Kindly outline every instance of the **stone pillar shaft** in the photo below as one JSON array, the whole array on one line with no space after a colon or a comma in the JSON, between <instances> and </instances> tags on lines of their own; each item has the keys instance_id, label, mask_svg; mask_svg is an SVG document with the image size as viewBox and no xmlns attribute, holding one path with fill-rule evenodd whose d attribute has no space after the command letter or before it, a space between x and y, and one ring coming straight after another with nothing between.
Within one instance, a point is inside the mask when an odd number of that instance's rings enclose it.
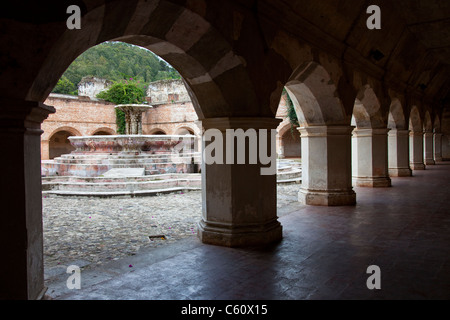
<instances>
[{"instance_id":1,"label":"stone pillar shaft","mask_svg":"<svg viewBox=\"0 0 450 320\"><path fill-rule=\"evenodd\" d=\"M423 132L410 132L410 166L412 170L424 170L425 166L423 160Z\"/></svg>"},{"instance_id":2,"label":"stone pillar shaft","mask_svg":"<svg viewBox=\"0 0 450 320\"><path fill-rule=\"evenodd\" d=\"M409 130L391 129L388 134L388 154L389 172L389 176L398 177L405 177L413 175L409 164Z\"/></svg>"},{"instance_id":3,"label":"stone pillar shaft","mask_svg":"<svg viewBox=\"0 0 450 320\"><path fill-rule=\"evenodd\" d=\"M353 127L349 126L314 126L298 128L301 134L302 158L302 184L299 193L299 201L304 204L311 205L336 206L356 204L356 195L352 188L351 177L351 132Z\"/></svg>"},{"instance_id":4,"label":"stone pillar shaft","mask_svg":"<svg viewBox=\"0 0 450 320\"><path fill-rule=\"evenodd\" d=\"M431 132L425 132L424 135L424 164L427 165L434 165L435 163L434 159L433 140L433 133Z\"/></svg>"},{"instance_id":5,"label":"stone pillar shaft","mask_svg":"<svg viewBox=\"0 0 450 320\"><path fill-rule=\"evenodd\" d=\"M353 132L353 171L353 179L356 186L363 187L391 187L391 180L388 173L387 136L388 129L355 129Z\"/></svg>"},{"instance_id":6,"label":"stone pillar shaft","mask_svg":"<svg viewBox=\"0 0 450 320\"><path fill-rule=\"evenodd\" d=\"M257 164L248 164L249 152L249 141L245 145L245 149L247 160L246 164L229 164L223 158L223 164L216 163L208 165L203 159L202 164L202 197L203 203L202 218L199 224L199 237L203 243L233 247L265 244L280 240L282 236L282 228L277 219L276 194L276 175L261 175L261 168L268 166L263 166L258 158ZM205 130L217 129L223 140L223 156L226 156L227 129L255 129L257 133L260 129L274 130L279 123L279 119L267 118L211 118L201 120ZM206 141L202 138L202 151L214 141ZM276 162L276 150L271 150L273 154ZM259 145L261 137L258 132L258 145Z\"/></svg>"},{"instance_id":7,"label":"stone pillar shaft","mask_svg":"<svg viewBox=\"0 0 450 320\"><path fill-rule=\"evenodd\" d=\"M434 160L439 162L442 161L442 133L434 133Z\"/></svg>"},{"instance_id":8,"label":"stone pillar shaft","mask_svg":"<svg viewBox=\"0 0 450 320\"><path fill-rule=\"evenodd\" d=\"M2 244L2 262L0 266L0 299L39 299L45 291L44 285L42 207L40 136L42 132L40 125L50 113L54 113L55 109L38 102L1 99L0 104L0 148L6 152L5 156L1 157L0 163L2 170L0 198L2 204L0 230L0 240Z\"/></svg>"}]
</instances>

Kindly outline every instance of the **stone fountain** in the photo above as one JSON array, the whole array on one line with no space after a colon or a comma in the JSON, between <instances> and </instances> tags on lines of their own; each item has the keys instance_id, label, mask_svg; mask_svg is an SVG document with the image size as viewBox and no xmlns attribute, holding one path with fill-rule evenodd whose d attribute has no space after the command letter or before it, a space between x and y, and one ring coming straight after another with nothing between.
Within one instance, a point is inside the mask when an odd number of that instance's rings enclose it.
<instances>
[{"instance_id":1,"label":"stone fountain","mask_svg":"<svg viewBox=\"0 0 450 320\"><path fill-rule=\"evenodd\" d=\"M173 173L196 173L201 154L190 149L195 136L191 135L142 135L142 114L152 107L148 105L126 104L114 107L125 112L126 130L126 135L90 136L75 136L69 137L70 143L76 148L73 152L51 160L42 162L42 176L66 176L89 177L99 177L114 169L123 169L141 168L143 175L149 175Z\"/></svg>"},{"instance_id":2,"label":"stone fountain","mask_svg":"<svg viewBox=\"0 0 450 320\"><path fill-rule=\"evenodd\" d=\"M126 128L126 135L92 136L75 136L69 137L70 143L76 148L73 152L54 159L42 161L42 179L43 195L48 196L105 197L133 197L201 189L201 177L198 170L201 159L201 153L191 150L195 135L142 135L142 113L152 107L147 105L119 105L115 107L125 112ZM301 171L298 163L285 161L278 164L278 175L277 180L281 183L299 183Z\"/></svg>"}]
</instances>

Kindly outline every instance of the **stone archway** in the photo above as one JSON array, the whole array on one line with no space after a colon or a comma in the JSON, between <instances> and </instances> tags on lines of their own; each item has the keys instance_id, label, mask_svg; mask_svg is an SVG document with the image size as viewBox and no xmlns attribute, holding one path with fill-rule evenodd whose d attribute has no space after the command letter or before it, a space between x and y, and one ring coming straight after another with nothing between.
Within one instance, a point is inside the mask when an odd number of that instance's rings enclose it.
<instances>
[{"instance_id":1,"label":"stone archway","mask_svg":"<svg viewBox=\"0 0 450 320\"><path fill-rule=\"evenodd\" d=\"M425 168L424 162L423 139L424 134L423 131L423 124L419 109L415 104L411 109L409 117L410 143L410 165L412 170L424 170Z\"/></svg>"},{"instance_id":2,"label":"stone archway","mask_svg":"<svg viewBox=\"0 0 450 320\"><path fill-rule=\"evenodd\" d=\"M434 135L433 130L433 124L430 113L428 110L425 113L424 121L423 125L424 139L424 164L427 165L433 165L435 164L434 157L434 152L433 139Z\"/></svg>"},{"instance_id":3,"label":"stone archway","mask_svg":"<svg viewBox=\"0 0 450 320\"><path fill-rule=\"evenodd\" d=\"M53 159L57 157L59 157L64 154L68 154L75 150L75 148L71 145L69 140L68 137L74 135L70 133L70 132L62 130L63 131L59 131L51 136L49 140L49 159Z\"/></svg>"},{"instance_id":4,"label":"stone archway","mask_svg":"<svg viewBox=\"0 0 450 320\"><path fill-rule=\"evenodd\" d=\"M388 161L388 136L387 121L383 115L380 89L377 93L371 84L365 84L360 87L357 94L353 110L353 117L356 127L353 131L352 146L352 172L354 184L359 187L391 187L391 179L389 178Z\"/></svg>"},{"instance_id":5,"label":"stone archway","mask_svg":"<svg viewBox=\"0 0 450 320\"><path fill-rule=\"evenodd\" d=\"M351 184L351 133L350 120L351 116L347 114L346 109L338 94L338 89L334 80L324 66L314 61L303 64L296 69L285 86L295 108L300 127L302 150L302 184L299 194L299 201L305 204L334 206L339 205L352 205L356 203L356 197Z\"/></svg>"},{"instance_id":6,"label":"stone archway","mask_svg":"<svg viewBox=\"0 0 450 320\"><path fill-rule=\"evenodd\" d=\"M406 125L406 119L401 101L397 98L392 98L388 118L388 123L387 125L389 130L388 135L388 160L389 176L398 177L402 177L411 176L412 174L409 163L409 132Z\"/></svg>"},{"instance_id":7,"label":"stone archway","mask_svg":"<svg viewBox=\"0 0 450 320\"><path fill-rule=\"evenodd\" d=\"M82 135L79 131L74 128L65 126L57 129L48 135L48 139L43 141L42 146L42 154L45 155L43 159L53 159L62 155L71 153L75 149L70 143L68 136L80 136Z\"/></svg>"},{"instance_id":8,"label":"stone archway","mask_svg":"<svg viewBox=\"0 0 450 320\"><path fill-rule=\"evenodd\" d=\"M113 129L105 127L101 127L103 128L99 128L93 131L91 135L116 135L116 133Z\"/></svg>"},{"instance_id":9,"label":"stone archway","mask_svg":"<svg viewBox=\"0 0 450 320\"><path fill-rule=\"evenodd\" d=\"M150 130L148 134L151 135L167 135L167 134L164 130L157 128Z\"/></svg>"}]
</instances>

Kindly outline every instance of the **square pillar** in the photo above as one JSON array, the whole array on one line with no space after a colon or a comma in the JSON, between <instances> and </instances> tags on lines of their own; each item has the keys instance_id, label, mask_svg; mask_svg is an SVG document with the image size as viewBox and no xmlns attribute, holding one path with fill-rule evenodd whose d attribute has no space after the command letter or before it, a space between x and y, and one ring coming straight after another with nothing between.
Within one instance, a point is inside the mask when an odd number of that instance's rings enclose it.
<instances>
[{"instance_id":1,"label":"square pillar","mask_svg":"<svg viewBox=\"0 0 450 320\"><path fill-rule=\"evenodd\" d=\"M298 196L301 203L309 205L326 206L335 206L356 205L356 195L353 189L351 181L351 132L354 127L348 126L313 126L311 127L302 127L298 129L301 134L302 158L302 184Z\"/></svg>"},{"instance_id":2,"label":"square pillar","mask_svg":"<svg viewBox=\"0 0 450 320\"><path fill-rule=\"evenodd\" d=\"M423 132L410 132L410 166L412 170L424 170L425 166L423 160L423 143L424 141L423 136Z\"/></svg>"},{"instance_id":3,"label":"square pillar","mask_svg":"<svg viewBox=\"0 0 450 320\"><path fill-rule=\"evenodd\" d=\"M281 120L272 118L209 118L202 120L203 127L207 131L203 133L202 146L203 153L202 170L202 218L199 224L198 235L203 243L232 247L262 245L281 240L282 236L282 226L278 221L277 212L276 149L275 151L276 128ZM232 140L228 134L227 129L235 130L240 129L247 133L250 128L256 131L256 140L245 139L245 144L241 144L235 139L234 150L235 157L238 149L245 154L245 164L240 164L235 160L232 165L227 157L230 153L226 145ZM260 154L253 165L250 160L251 156L261 152L260 144L265 144L268 150L266 154L271 155L275 171L272 175L262 175L261 169L269 166L261 163ZM222 157L217 157L218 161L211 164L206 163L205 159L206 147L210 148L213 143L218 146L222 145ZM207 132L216 131L218 136L210 141L204 137ZM266 141L262 140L260 129L267 132ZM221 151L215 148L215 156ZM237 148L238 144L244 147ZM273 141L270 137L273 133ZM219 159L223 159L222 164Z\"/></svg>"},{"instance_id":4,"label":"square pillar","mask_svg":"<svg viewBox=\"0 0 450 320\"><path fill-rule=\"evenodd\" d=\"M2 262L0 266L0 299L40 299L45 292L44 283L42 209L40 150L41 123L50 113L54 113L55 109L38 102L0 99L0 147L5 153L0 162L2 170L0 195L3 208L1 212L0 233L2 249Z\"/></svg>"},{"instance_id":5,"label":"square pillar","mask_svg":"<svg viewBox=\"0 0 450 320\"><path fill-rule=\"evenodd\" d=\"M353 153L353 180L356 186L361 187L391 187L391 179L389 178L388 167L388 138L387 134L389 129L354 129L353 134L352 145L354 150Z\"/></svg>"},{"instance_id":6,"label":"square pillar","mask_svg":"<svg viewBox=\"0 0 450 320\"><path fill-rule=\"evenodd\" d=\"M440 161L438 162L442 161L442 133L434 133L434 159L436 162Z\"/></svg>"},{"instance_id":7,"label":"square pillar","mask_svg":"<svg viewBox=\"0 0 450 320\"><path fill-rule=\"evenodd\" d=\"M409 130L391 129L388 134L388 156L389 176L398 177L407 177L412 175L409 163Z\"/></svg>"},{"instance_id":8,"label":"square pillar","mask_svg":"<svg viewBox=\"0 0 450 320\"><path fill-rule=\"evenodd\" d=\"M424 135L424 164L427 165L434 165L435 163L434 159L433 140L433 135L435 135L431 132L425 132Z\"/></svg>"}]
</instances>

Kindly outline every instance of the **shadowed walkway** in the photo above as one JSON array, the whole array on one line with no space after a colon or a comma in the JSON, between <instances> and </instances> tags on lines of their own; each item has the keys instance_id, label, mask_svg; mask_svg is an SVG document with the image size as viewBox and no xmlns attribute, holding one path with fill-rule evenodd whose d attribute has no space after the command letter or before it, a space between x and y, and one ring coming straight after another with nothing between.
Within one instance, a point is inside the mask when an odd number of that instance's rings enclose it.
<instances>
[{"instance_id":1,"label":"shadowed walkway","mask_svg":"<svg viewBox=\"0 0 450 320\"><path fill-rule=\"evenodd\" d=\"M447 203L450 198L450 163L441 163L421 171L414 171L414 178L392 178L393 188L355 188L358 204L354 207L311 207L295 203L280 210L284 238L280 243L265 248L235 249L204 245L197 240L184 241L165 248L149 251L105 266L100 269L82 271L82 289L69 291L64 287L68 275L63 275L60 281L52 284L48 293L56 292L59 299L242 299L450 299L450 210ZM369 275L365 272L369 265L378 265L381 270L381 290L369 290L365 284Z\"/></svg>"}]
</instances>

